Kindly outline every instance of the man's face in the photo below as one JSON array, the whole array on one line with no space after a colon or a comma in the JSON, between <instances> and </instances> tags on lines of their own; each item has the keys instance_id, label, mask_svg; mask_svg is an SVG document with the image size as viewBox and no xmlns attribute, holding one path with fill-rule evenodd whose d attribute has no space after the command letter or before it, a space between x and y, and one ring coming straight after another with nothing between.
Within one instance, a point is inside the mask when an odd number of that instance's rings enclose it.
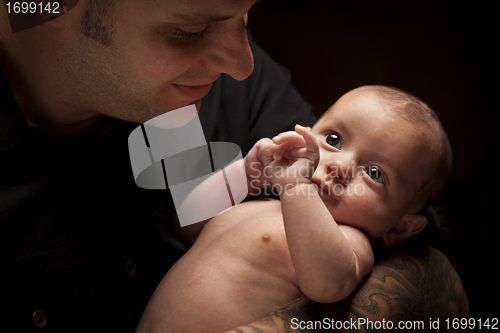
<instances>
[{"instance_id":1,"label":"man's face","mask_svg":"<svg viewBox=\"0 0 500 333\"><path fill-rule=\"evenodd\" d=\"M158 115L194 103L199 109L201 100L209 91L213 82L224 72L238 80L246 79L253 71L253 57L248 43L246 29L247 13L256 0L119 0L113 12L113 22L109 24L112 32L112 44L106 47L78 32L73 40L68 39L68 46L61 58L60 72L67 82L67 91L73 94L68 104L76 108L84 108L118 118L141 123ZM78 12L74 17L81 17L85 8L82 0L73 11Z\"/></svg>"},{"instance_id":2,"label":"man's face","mask_svg":"<svg viewBox=\"0 0 500 333\"><path fill-rule=\"evenodd\" d=\"M424 177L429 158L424 154L426 140L421 137L417 129L392 112L384 101L371 92L355 90L343 96L314 127L312 131L318 138L320 149L320 162L311 180L323 190L319 191L324 202L337 222L353 226L365 231L372 238L379 238L394 227L401 217L408 213L408 205Z\"/></svg>"}]
</instances>

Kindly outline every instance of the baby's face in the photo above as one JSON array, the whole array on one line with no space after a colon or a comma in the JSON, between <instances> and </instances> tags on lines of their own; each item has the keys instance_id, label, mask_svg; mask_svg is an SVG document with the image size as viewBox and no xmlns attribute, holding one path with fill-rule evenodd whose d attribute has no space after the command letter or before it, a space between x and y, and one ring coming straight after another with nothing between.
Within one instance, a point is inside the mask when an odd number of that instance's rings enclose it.
<instances>
[{"instance_id":1,"label":"baby's face","mask_svg":"<svg viewBox=\"0 0 500 333\"><path fill-rule=\"evenodd\" d=\"M401 217L409 212L409 204L424 178L429 158L425 153L428 142L414 126L410 125L392 111L384 100L379 98L374 92L355 90L344 95L312 129L319 142L320 152L320 162L311 180L321 187L320 195L337 223L350 225L365 231L372 238L378 238L394 227Z\"/></svg>"}]
</instances>

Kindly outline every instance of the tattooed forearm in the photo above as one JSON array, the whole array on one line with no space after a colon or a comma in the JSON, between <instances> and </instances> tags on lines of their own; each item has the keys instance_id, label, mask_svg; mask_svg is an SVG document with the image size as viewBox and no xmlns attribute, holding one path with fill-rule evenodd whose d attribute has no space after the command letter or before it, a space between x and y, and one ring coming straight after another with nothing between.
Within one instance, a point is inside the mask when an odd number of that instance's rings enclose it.
<instances>
[{"instance_id":1,"label":"tattooed forearm","mask_svg":"<svg viewBox=\"0 0 500 333\"><path fill-rule=\"evenodd\" d=\"M417 252L409 254L395 254L383 256L379 258L371 273L366 277L351 296L344 300L333 304L320 304L303 297L283 308L272 313L258 321L235 329L231 331L240 333L255 332L321 332L322 330L308 328L304 324L302 329L292 323L321 321L325 319L343 322L349 321L356 322L361 318L368 319L372 322L391 322L396 324L404 321L421 322L425 324L421 331L440 331L429 327L429 321L439 319L443 322L447 318L468 318L469 314L468 301L460 279L447 258L440 252L431 248L423 248ZM380 329L359 325L354 329L348 325L339 332L362 332L381 331ZM405 331L395 326L392 330L385 328L385 332L398 332Z\"/></svg>"}]
</instances>

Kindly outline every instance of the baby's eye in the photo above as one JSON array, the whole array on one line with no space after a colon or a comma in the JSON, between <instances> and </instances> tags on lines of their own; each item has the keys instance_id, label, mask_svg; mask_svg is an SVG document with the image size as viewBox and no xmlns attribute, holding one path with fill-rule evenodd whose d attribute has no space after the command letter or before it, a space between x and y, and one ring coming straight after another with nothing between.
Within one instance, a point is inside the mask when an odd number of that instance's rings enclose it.
<instances>
[{"instance_id":1,"label":"baby's eye","mask_svg":"<svg viewBox=\"0 0 500 333\"><path fill-rule=\"evenodd\" d=\"M330 133L325 136L325 140L327 144L339 150L343 149L342 148L342 141L341 137L338 133L334 132Z\"/></svg>"},{"instance_id":2,"label":"baby's eye","mask_svg":"<svg viewBox=\"0 0 500 333\"><path fill-rule=\"evenodd\" d=\"M387 181L386 180L382 171L378 166L369 166L364 168L364 172L372 179L377 182L383 184Z\"/></svg>"}]
</instances>

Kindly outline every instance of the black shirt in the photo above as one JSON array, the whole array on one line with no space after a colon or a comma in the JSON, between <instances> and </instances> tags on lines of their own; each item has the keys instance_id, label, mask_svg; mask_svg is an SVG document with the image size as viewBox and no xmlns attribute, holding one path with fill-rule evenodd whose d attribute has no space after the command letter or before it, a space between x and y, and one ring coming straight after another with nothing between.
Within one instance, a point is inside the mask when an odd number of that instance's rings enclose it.
<instances>
[{"instance_id":1,"label":"black shirt","mask_svg":"<svg viewBox=\"0 0 500 333\"><path fill-rule=\"evenodd\" d=\"M157 224L173 213L169 192L142 189L135 185L130 163L127 142L128 134L139 125L107 117L109 136L106 140L90 134L47 135L43 130L28 125L16 103L12 92L4 76L0 73L0 310L3 318L0 330L11 332L36 331L45 324L44 332L76 332L80 331L133 332L152 292L167 270L183 253L180 249L165 241L158 232ZM239 145L244 156L258 139L273 136L285 130L292 130L296 123L312 126L316 120L309 106L291 85L289 72L275 63L256 45L251 41L255 62L255 71L248 79L239 82L226 75L221 75L203 101L199 116L207 141L233 142Z\"/></svg>"}]
</instances>

